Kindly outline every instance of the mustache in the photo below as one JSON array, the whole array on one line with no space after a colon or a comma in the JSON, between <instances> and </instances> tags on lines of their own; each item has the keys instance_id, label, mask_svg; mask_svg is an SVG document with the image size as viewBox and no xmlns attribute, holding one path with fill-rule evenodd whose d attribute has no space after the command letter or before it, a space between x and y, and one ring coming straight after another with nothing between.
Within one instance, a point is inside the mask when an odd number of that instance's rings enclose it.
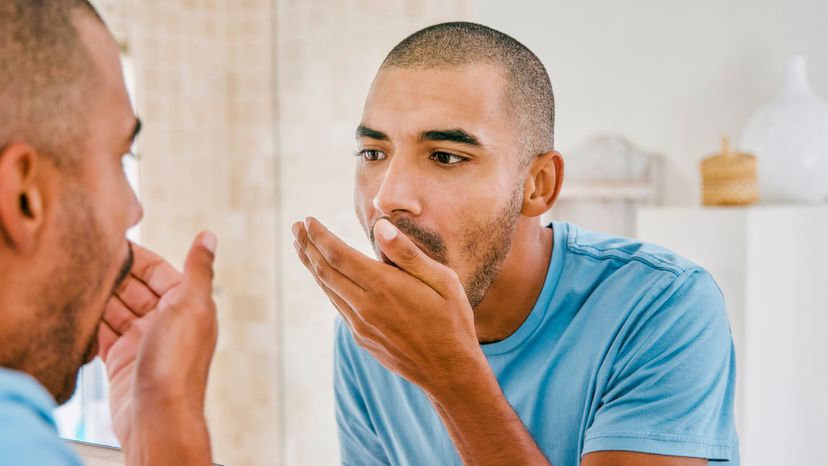
<instances>
[{"instance_id":1,"label":"mustache","mask_svg":"<svg viewBox=\"0 0 828 466\"><path fill-rule=\"evenodd\" d=\"M128 252L127 257L122 266L118 274L115 282L113 287L113 291L118 288L129 275L133 267L134 263L134 255L132 243L128 241Z\"/></svg>"},{"instance_id":2,"label":"mustache","mask_svg":"<svg viewBox=\"0 0 828 466\"><path fill-rule=\"evenodd\" d=\"M447 252L444 240L437 232L424 228L411 219L404 217L393 219L387 216L378 219L373 223L369 232L369 237L372 244L376 247L374 228L376 222L382 219L386 219L394 225L404 234L414 241L420 248L425 250L435 260L443 264L447 264Z\"/></svg>"}]
</instances>

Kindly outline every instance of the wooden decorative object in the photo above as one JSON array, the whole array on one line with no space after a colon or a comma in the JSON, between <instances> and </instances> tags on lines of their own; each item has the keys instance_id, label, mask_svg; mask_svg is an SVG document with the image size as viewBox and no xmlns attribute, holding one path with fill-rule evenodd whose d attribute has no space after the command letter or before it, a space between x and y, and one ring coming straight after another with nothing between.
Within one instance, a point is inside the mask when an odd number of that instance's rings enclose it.
<instances>
[{"instance_id":1,"label":"wooden decorative object","mask_svg":"<svg viewBox=\"0 0 828 466\"><path fill-rule=\"evenodd\" d=\"M724 136L722 140L722 152L704 159L700 164L702 180L703 204L714 206L728 205L735 206L752 204L758 201L757 162L755 156L750 154L732 151L728 137Z\"/></svg>"}]
</instances>

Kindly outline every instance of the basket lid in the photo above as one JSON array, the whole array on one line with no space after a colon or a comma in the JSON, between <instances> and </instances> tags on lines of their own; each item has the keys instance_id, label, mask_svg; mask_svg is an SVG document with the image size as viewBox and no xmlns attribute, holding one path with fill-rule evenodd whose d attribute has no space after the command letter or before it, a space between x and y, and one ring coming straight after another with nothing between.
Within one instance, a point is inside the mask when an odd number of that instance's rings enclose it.
<instances>
[{"instance_id":1,"label":"basket lid","mask_svg":"<svg viewBox=\"0 0 828 466\"><path fill-rule=\"evenodd\" d=\"M725 134L722 138L722 151L711 155L704 159L701 163L703 167L730 166L745 164L756 164L756 157L749 153L733 151L731 147L729 137Z\"/></svg>"}]
</instances>

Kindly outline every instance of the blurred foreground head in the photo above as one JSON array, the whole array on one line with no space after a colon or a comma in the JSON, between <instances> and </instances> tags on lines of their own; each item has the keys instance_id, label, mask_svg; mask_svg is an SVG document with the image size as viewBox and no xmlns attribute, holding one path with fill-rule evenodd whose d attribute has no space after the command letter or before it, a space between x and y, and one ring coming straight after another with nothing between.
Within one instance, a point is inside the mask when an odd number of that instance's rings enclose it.
<instances>
[{"instance_id":1,"label":"blurred foreground head","mask_svg":"<svg viewBox=\"0 0 828 466\"><path fill-rule=\"evenodd\" d=\"M130 153L133 140L140 127L130 103L121 71L119 48L95 9L86 0L0 0L0 366L29 373L45 386L60 404L72 395L79 367L94 357L97 331L105 305L115 287L131 268L131 251L125 239L126 230L140 220L143 212L123 172L122 158Z\"/></svg>"}]
</instances>

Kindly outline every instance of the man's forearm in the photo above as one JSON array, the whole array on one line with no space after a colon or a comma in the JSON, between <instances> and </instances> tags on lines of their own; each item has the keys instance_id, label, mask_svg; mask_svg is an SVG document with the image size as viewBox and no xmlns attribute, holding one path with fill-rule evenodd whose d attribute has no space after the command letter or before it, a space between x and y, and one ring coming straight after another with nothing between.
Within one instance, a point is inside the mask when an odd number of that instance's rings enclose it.
<instances>
[{"instance_id":1,"label":"man's forearm","mask_svg":"<svg viewBox=\"0 0 828 466\"><path fill-rule=\"evenodd\" d=\"M538 446L503 394L496 379L484 357L480 355L471 364L461 377L440 387L427 391L436 410L443 422L465 466L486 466L551 465Z\"/></svg>"},{"instance_id":2,"label":"man's forearm","mask_svg":"<svg viewBox=\"0 0 828 466\"><path fill-rule=\"evenodd\" d=\"M139 412L136 416L136 423L128 444L124 448L127 466L212 466L211 445L206 421L201 411L175 407L158 405L147 408L138 407Z\"/></svg>"}]
</instances>

